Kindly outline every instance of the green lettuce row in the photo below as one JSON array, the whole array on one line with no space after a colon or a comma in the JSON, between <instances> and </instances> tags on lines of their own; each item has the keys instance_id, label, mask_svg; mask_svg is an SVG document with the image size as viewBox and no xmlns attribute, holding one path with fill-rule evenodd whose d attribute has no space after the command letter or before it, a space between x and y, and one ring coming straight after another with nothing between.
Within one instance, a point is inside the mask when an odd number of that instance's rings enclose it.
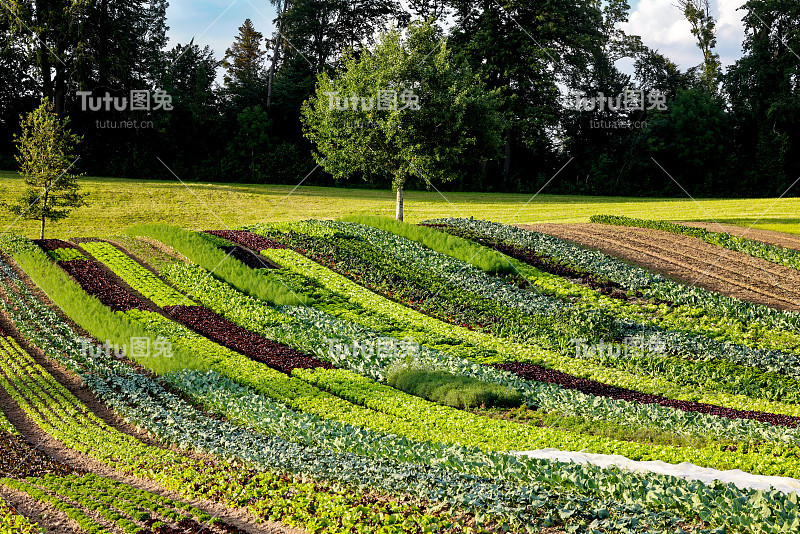
<instances>
[{"instance_id":1,"label":"green lettuce row","mask_svg":"<svg viewBox=\"0 0 800 534\"><path fill-rule=\"evenodd\" d=\"M84 255L80 253L80 251L74 248L60 248L56 249L50 250L46 253L56 262L63 261L68 261L80 259L87 259Z\"/></svg>"},{"instance_id":2,"label":"green lettuce row","mask_svg":"<svg viewBox=\"0 0 800 534\"><path fill-rule=\"evenodd\" d=\"M337 319L307 307L283 307L278 310L238 292L233 288L217 280L206 276L200 267L186 265L174 265L164 269L164 273L177 288L196 287L196 298L206 306L227 319L245 328L299 349L310 352L339 366L378 380L383 380L389 367L398 358L360 352L357 354L330 352L331 339L342 345L352 345L354 340L363 342L384 337L374 331ZM608 398L598 398L554 385L525 381L512 374L452 356L446 353L422 347L421 360L427 365L509 387L524 393L528 402L545 410L649 428L659 428L701 435L713 434L739 440L759 440L792 441L797 431L750 420L734 420L696 413L690 413L654 405L641 405ZM588 366L591 362L575 359L574 364ZM608 374L607 370L600 368L596 372Z\"/></svg>"},{"instance_id":3,"label":"green lettuce row","mask_svg":"<svg viewBox=\"0 0 800 534\"><path fill-rule=\"evenodd\" d=\"M75 480L73 484L90 491L98 492L111 499L122 500L124 506L129 507L133 505L142 509L137 512L142 518L147 513L142 510L147 510L162 518L167 519L177 524L184 519L190 519L202 523L208 523L212 524L216 522L212 516L188 503L174 500L167 497L136 488L92 474L87 474Z\"/></svg>"},{"instance_id":4,"label":"green lettuce row","mask_svg":"<svg viewBox=\"0 0 800 534\"><path fill-rule=\"evenodd\" d=\"M704 229L663 221L649 220L608 215L595 215L590 217L590 222L612 225L655 229L675 234L684 235L696 238L708 243L794 269L800 269L800 252L795 250L769 244L743 237L733 236L726 232L715 232Z\"/></svg>"},{"instance_id":5,"label":"green lettuce row","mask_svg":"<svg viewBox=\"0 0 800 534\"><path fill-rule=\"evenodd\" d=\"M148 515L125 503L105 496L93 490L86 491L74 482L74 477L68 477L64 478L52 476L37 478L27 478L26 482L38 489L56 495L59 499L76 504L80 510L88 512L95 512L107 521L116 525L119 529L128 534L136 534L142 527L141 522L148 518Z\"/></svg>"},{"instance_id":6,"label":"green lettuce row","mask_svg":"<svg viewBox=\"0 0 800 534\"><path fill-rule=\"evenodd\" d=\"M611 487L615 491L623 493L623 498L629 502L640 502L639 492L646 494L645 502L679 508L687 508L689 501L688 496L696 494L709 495L693 506L700 507L700 514L722 524L728 523L727 517L738 524L743 515L742 508L748 510L748 504L752 499L761 502L774 503L776 523L772 523L772 518L763 517L758 522L767 526L765 531L786 532L785 523L792 520L792 503L779 494L759 495L751 497L740 497L741 493L730 485L720 487L717 497L708 494L712 489L699 483L692 483L654 475L643 478L635 484L627 482L612 482ZM547 475L547 480L563 480L588 491L598 487L602 479L596 474L602 472L608 475L609 471L574 465L563 465L559 469L560 476L554 478L552 473ZM66 326L61 323L55 336L50 337L48 342L61 346L65 339L72 339L62 335ZM33 299L33 303L38 305L38 311L47 318L51 312ZM63 354L55 351L54 356L60 358L68 364L73 363L75 359L65 359ZM15 306L11 309L16 313L25 313L27 306ZM121 371L111 371L110 375L121 379L126 375ZM219 490L228 490L230 481L225 481ZM147 403L135 402L136 408L147 407ZM198 473L193 473L194 480L190 479L196 488ZM693 485L688 491L679 488L687 484ZM99 379L100 372L85 377ZM143 421L152 422L155 417L145 417ZM713 506L702 507L702 502L713 503ZM660 480L665 480L663 489L659 489ZM548 462L541 462L537 465L548 466ZM34 312L29 312L26 317L32 317ZM625 478L638 475L626 474ZM130 390L123 388L127 396ZM140 374L139 379L146 380ZM112 360L117 365L123 364ZM566 473L573 473L565 478ZM95 360L94 365L101 363ZM263 486L260 495L264 493Z\"/></svg>"},{"instance_id":7,"label":"green lettuce row","mask_svg":"<svg viewBox=\"0 0 800 534\"><path fill-rule=\"evenodd\" d=\"M196 304L185 296L163 283L157 276L122 252L113 245L102 241L80 243L81 247L123 279L131 288L140 293L160 307L182 305L192 306Z\"/></svg>"}]
</instances>

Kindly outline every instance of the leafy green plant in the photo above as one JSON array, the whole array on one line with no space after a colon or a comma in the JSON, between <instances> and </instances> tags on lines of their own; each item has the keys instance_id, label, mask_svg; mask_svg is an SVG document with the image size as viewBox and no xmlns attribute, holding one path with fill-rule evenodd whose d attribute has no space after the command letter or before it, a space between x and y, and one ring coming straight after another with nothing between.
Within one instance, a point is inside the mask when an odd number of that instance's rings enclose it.
<instances>
[{"instance_id":1,"label":"leafy green plant","mask_svg":"<svg viewBox=\"0 0 800 534\"><path fill-rule=\"evenodd\" d=\"M386 383L400 390L444 405L462 409L481 407L487 408L496 407L516 407L523 404L524 398L518 393L509 388L495 384L487 383L470 377L457 375L441 370L432 370L412 365L401 365L391 369L387 375Z\"/></svg>"}]
</instances>

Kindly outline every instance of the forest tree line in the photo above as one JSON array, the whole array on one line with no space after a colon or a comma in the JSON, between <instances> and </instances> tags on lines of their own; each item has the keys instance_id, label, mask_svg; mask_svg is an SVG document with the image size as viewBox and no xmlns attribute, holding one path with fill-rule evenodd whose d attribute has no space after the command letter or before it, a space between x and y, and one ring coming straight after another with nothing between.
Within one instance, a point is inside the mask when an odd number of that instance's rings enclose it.
<instances>
[{"instance_id":1,"label":"forest tree line","mask_svg":"<svg viewBox=\"0 0 800 534\"><path fill-rule=\"evenodd\" d=\"M302 106L313 96L321 73L335 77L346 59L374 46L382 31L407 28L413 21L430 20L456 62L467 66L496 98L503 121L501 141L482 162L465 164L455 180L441 186L443 190L535 192L547 183L547 193L665 196L778 196L800 175L800 6L800 2L749 0L739 12L746 27L742 58L723 69L716 50L716 21L707 0L677 0L703 58L701 64L682 71L672 60L619 29L631 10L626 0L409 0L406 10L398 0L270 0L277 14L272 34L264 35L252 20L245 20L222 58L200 42L170 44L167 39L166 0L6 0L0 12L0 169L16 170L14 135L20 132L20 117L37 108L44 97L52 100L56 114L69 118L72 131L82 137L76 168L87 175L163 179L176 175L185 181L295 184L310 173L304 184L389 187L391 176L333 177L317 166L301 121ZM106 105L91 111L86 104L104 96L126 98L134 91L170 96L167 105L146 110ZM636 92L660 103L635 109L613 104L614 98ZM616 63L626 57L634 62L633 75L622 72ZM136 127L108 128L107 122L131 121ZM600 95L609 97L608 105L585 105ZM412 180L406 188L426 188L424 180ZM568 161L556 180L549 180Z\"/></svg>"}]
</instances>

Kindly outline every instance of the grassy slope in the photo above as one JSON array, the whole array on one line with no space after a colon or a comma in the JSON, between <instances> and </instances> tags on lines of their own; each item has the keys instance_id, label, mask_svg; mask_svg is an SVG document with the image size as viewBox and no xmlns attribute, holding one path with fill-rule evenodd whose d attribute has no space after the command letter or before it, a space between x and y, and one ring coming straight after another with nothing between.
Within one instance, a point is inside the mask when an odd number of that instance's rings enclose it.
<instances>
[{"instance_id":1,"label":"grassy slope","mask_svg":"<svg viewBox=\"0 0 800 534\"><path fill-rule=\"evenodd\" d=\"M294 186L190 183L187 188L178 181L149 181L91 177L81 179L84 190L90 193L89 206L78 209L69 219L60 223L49 223L46 237L96 236L117 234L137 223L159 222L200 229L230 227L264 221L298 220L310 218L336 218L346 215L365 214L394 216L394 195L387 191L312 187L300 187L286 199ZM411 192L406 193L406 216L410 223L433 217L469 216L506 223L567 222L587 222L590 215L601 213L653 219L680 220L714 220L748 226L765 212L770 211L755 227L800 233L800 199L780 199L703 200L696 203L689 199L653 199L540 195L520 211L532 195L469 193L445 193L447 200L435 192ZM0 200L7 201L22 191L23 183L16 173L0 171ZM38 224L33 221L19 221L8 230L32 237L38 237ZM0 233L4 232L15 219L4 210L0 210Z\"/></svg>"}]
</instances>

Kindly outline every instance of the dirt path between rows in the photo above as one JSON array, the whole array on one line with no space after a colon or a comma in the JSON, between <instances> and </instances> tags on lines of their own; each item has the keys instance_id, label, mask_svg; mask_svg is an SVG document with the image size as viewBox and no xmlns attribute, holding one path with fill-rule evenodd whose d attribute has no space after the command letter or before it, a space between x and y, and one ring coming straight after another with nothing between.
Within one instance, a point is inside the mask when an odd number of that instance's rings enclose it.
<instances>
[{"instance_id":1,"label":"dirt path between rows","mask_svg":"<svg viewBox=\"0 0 800 534\"><path fill-rule=\"evenodd\" d=\"M769 244L795 250L800 251L800 235L776 231L743 227L734 225L703 222L680 222L682 225L705 229L714 232L725 232L734 236L743 237Z\"/></svg>"},{"instance_id":2,"label":"dirt path between rows","mask_svg":"<svg viewBox=\"0 0 800 534\"><path fill-rule=\"evenodd\" d=\"M708 244L698 239L657 230L611 226L599 224L556 224L548 223L521 227L561 238L579 245L595 249L689 285L694 285L726 295L784 310L800 311L800 271L780 266L770 262Z\"/></svg>"}]
</instances>

